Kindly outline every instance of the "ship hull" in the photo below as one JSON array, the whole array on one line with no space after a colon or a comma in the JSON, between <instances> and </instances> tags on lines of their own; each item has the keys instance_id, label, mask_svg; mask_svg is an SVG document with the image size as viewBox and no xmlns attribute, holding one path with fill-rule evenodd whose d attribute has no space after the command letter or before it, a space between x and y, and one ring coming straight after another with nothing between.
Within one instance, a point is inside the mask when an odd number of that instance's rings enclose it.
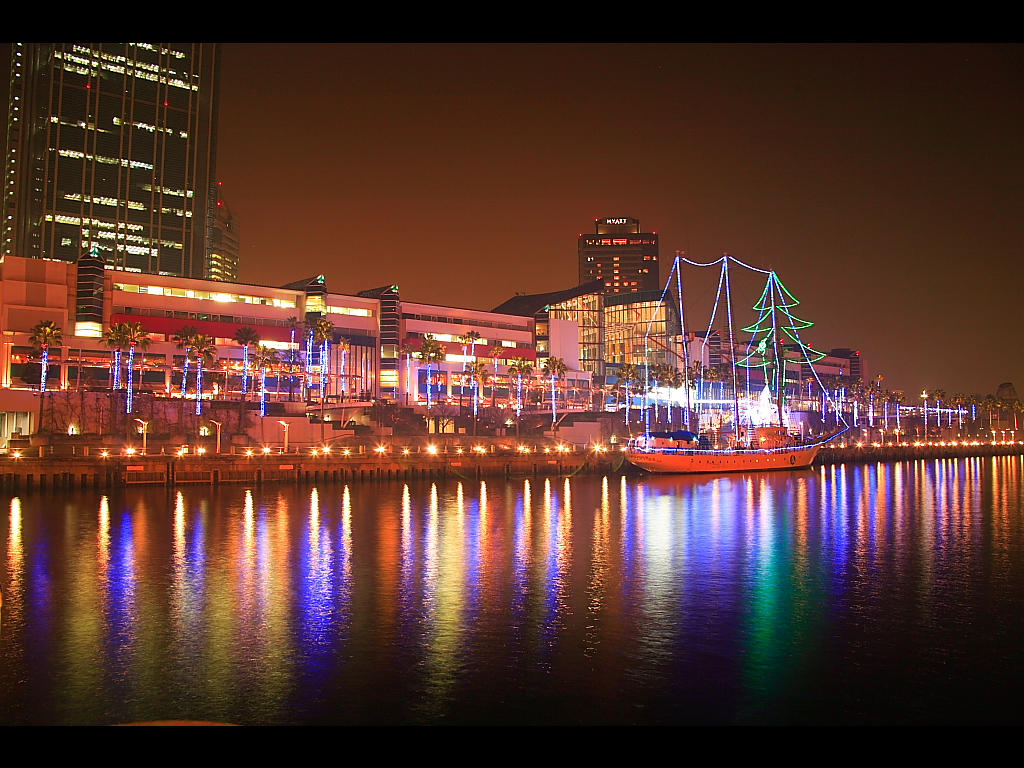
<instances>
[{"instance_id":1,"label":"ship hull","mask_svg":"<svg viewBox=\"0 0 1024 768\"><path fill-rule=\"evenodd\" d=\"M822 446L818 445L769 450L701 450L669 449L645 451L631 449L626 454L627 461L644 470L653 473L713 473L767 471L805 468L811 465Z\"/></svg>"}]
</instances>

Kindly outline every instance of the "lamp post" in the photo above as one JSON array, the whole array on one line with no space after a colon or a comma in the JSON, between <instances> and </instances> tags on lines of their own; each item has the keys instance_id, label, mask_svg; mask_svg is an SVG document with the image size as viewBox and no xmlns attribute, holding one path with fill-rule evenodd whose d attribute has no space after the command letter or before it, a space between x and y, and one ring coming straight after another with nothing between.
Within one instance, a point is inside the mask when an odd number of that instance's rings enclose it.
<instances>
[{"instance_id":1,"label":"lamp post","mask_svg":"<svg viewBox=\"0 0 1024 768\"><path fill-rule=\"evenodd\" d=\"M216 454L219 455L221 447L221 431L222 423L214 420L210 419L210 423L216 426Z\"/></svg>"},{"instance_id":2,"label":"lamp post","mask_svg":"<svg viewBox=\"0 0 1024 768\"><path fill-rule=\"evenodd\" d=\"M143 439L142 452L144 456L147 451L147 442L148 422L138 418L135 418L134 421L140 424L141 428L141 432Z\"/></svg>"},{"instance_id":3,"label":"lamp post","mask_svg":"<svg viewBox=\"0 0 1024 768\"><path fill-rule=\"evenodd\" d=\"M283 448L282 453L288 453L288 433L290 425L285 421L281 420L278 422L283 428Z\"/></svg>"}]
</instances>

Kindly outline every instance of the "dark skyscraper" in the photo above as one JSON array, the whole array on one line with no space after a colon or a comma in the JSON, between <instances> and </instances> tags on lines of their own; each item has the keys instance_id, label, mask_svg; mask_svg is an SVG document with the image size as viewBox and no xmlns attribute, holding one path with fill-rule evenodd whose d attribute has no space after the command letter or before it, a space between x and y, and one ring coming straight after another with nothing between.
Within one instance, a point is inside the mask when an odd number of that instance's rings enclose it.
<instances>
[{"instance_id":1,"label":"dark skyscraper","mask_svg":"<svg viewBox=\"0 0 1024 768\"><path fill-rule=\"evenodd\" d=\"M606 218L595 220L595 234L580 234L578 242L579 268L579 280L581 284L597 279L604 281L604 293L613 294L661 289L658 256L658 237L656 233L642 233L638 219L626 217Z\"/></svg>"},{"instance_id":2,"label":"dark skyscraper","mask_svg":"<svg viewBox=\"0 0 1024 768\"><path fill-rule=\"evenodd\" d=\"M2 254L75 262L95 246L106 265L128 270L186 276L233 278L210 268L216 202L215 167L216 161L218 50L217 44L133 43L14 43L11 47L11 82L3 208Z\"/></svg>"},{"instance_id":3,"label":"dark skyscraper","mask_svg":"<svg viewBox=\"0 0 1024 768\"><path fill-rule=\"evenodd\" d=\"M216 188L216 202L209 245L206 269L206 277L230 282L237 281L240 244L238 219L232 213L222 194L222 184L218 182Z\"/></svg>"}]
</instances>

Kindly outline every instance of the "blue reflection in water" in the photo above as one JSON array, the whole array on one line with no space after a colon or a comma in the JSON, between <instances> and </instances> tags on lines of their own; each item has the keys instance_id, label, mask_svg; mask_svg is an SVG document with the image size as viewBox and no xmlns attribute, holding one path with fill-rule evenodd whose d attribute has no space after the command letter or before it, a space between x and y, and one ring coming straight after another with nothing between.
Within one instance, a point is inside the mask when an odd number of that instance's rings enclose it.
<instances>
[{"instance_id":1,"label":"blue reflection in water","mask_svg":"<svg viewBox=\"0 0 1024 768\"><path fill-rule=\"evenodd\" d=\"M163 491L90 496L82 508L99 509L99 523L25 499L0 521L7 604L0 645L0 722L45 721L44 710L74 722L120 722L163 713L247 722L451 722L798 722L947 721L959 717L1019 718L1015 682L1024 679L1020 595L1024 593L1024 463L988 457L730 476L556 479L306 488L190 490L167 497ZM81 651L105 648L85 665ZM28 705L60 700L60 708Z\"/></svg>"},{"instance_id":2,"label":"blue reflection in water","mask_svg":"<svg viewBox=\"0 0 1024 768\"><path fill-rule=\"evenodd\" d=\"M319 491L314 487L309 494L308 522L304 529L300 551L298 577L299 641L304 651L306 666L304 672L315 680L323 680L337 651L330 640L334 619L333 548L329 529L321 525Z\"/></svg>"},{"instance_id":3,"label":"blue reflection in water","mask_svg":"<svg viewBox=\"0 0 1024 768\"><path fill-rule=\"evenodd\" d=\"M108 595L109 651L121 665L128 665L133 649L137 617L137 611L135 602L136 592L134 525L131 509L125 509L118 517L111 532L111 556L108 583Z\"/></svg>"},{"instance_id":4,"label":"blue reflection in water","mask_svg":"<svg viewBox=\"0 0 1024 768\"><path fill-rule=\"evenodd\" d=\"M532 490L530 480L523 480L523 492L514 496L512 585L510 610L514 618L512 625L517 644L523 641L524 626L529 605L529 594L532 540Z\"/></svg>"}]
</instances>

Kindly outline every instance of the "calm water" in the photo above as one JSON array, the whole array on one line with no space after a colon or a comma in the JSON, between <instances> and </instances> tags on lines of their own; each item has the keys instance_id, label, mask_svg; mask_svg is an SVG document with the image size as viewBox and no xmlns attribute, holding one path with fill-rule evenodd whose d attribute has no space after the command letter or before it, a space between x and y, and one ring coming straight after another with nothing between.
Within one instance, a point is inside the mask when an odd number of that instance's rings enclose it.
<instances>
[{"instance_id":1,"label":"calm water","mask_svg":"<svg viewBox=\"0 0 1024 768\"><path fill-rule=\"evenodd\" d=\"M247 723L777 723L1024 722L1018 691L1024 680L1024 457L1001 457L826 468L793 473L629 479L622 476L253 489L226 487L0 497L0 724L133 722L161 719L197 719Z\"/></svg>"}]
</instances>

